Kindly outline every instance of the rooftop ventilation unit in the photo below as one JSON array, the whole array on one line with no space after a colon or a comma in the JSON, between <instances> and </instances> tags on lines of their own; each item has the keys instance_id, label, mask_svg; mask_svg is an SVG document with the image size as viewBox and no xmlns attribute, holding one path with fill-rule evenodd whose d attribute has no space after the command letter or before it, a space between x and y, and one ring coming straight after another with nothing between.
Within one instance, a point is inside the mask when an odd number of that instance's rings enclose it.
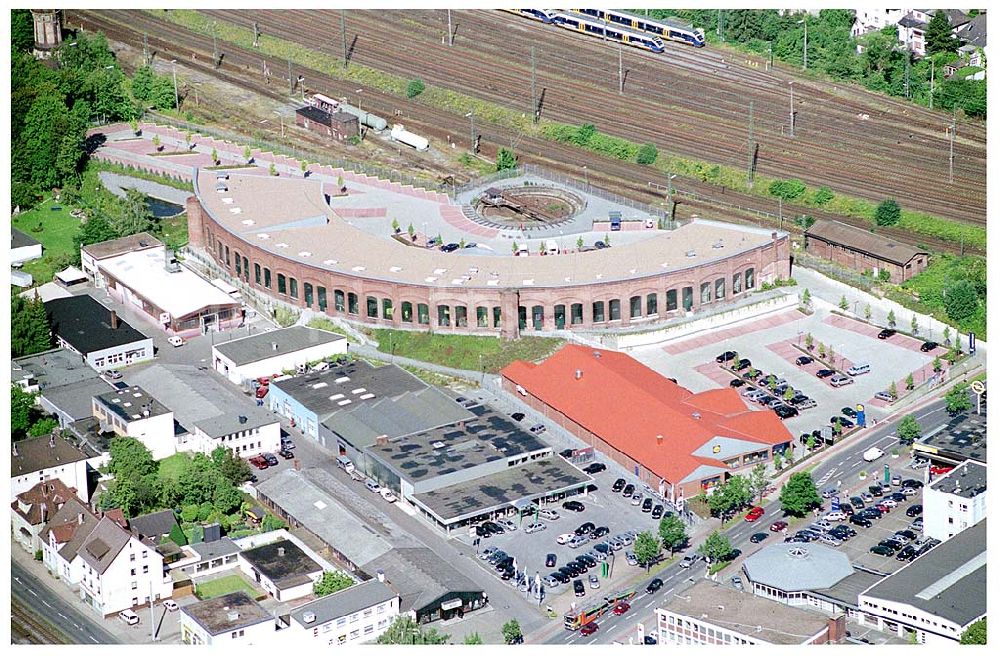
<instances>
[{"instance_id":1,"label":"rooftop ventilation unit","mask_svg":"<svg viewBox=\"0 0 1000 658\"><path fill-rule=\"evenodd\" d=\"M311 611L306 611L303 616L303 622L308 624L315 622L316 618L316 614Z\"/></svg>"},{"instance_id":2,"label":"rooftop ventilation unit","mask_svg":"<svg viewBox=\"0 0 1000 658\"><path fill-rule=\"evenodd\" d=\"M685 253L687 258L692 258L696 257L696 251L694 250L690 250Z\"/></svg>"},{"instance_id":3,"label":"rooftop ventilation unit","mask_svg":"<svg viewBox=\"0 0 1000 658\"><path fill-rule=\"evenodd\" d=\"M701 415L700 412L694 412L691 414L694 419L699 420L701 419Z\"/></svg>"},{"instance_id":4,"label":"rooftop ventilation unit","mask_svg":"<svg viewBox=\"0 0 1000 658\"><path fill-rule=\"evenodd\" d=\"M446 444L442 442L438 441L432 444L432 447L436 449L444 449L446 446Z\"/></svg>"},{"instance_id":5,"label":"rooftop ventilation unit","mask_svg":"<svg viewBox=\"0 0 1000 658\"><path fill-rule=\"evenodd\" d=\"M575 378L576 380L580 380L582 378L583 372L580 368L575 371Z\"/></svg>"},{"instance_id":6,"label":"rooftop ventilation unit","mask_svg":"<svg viewBox=\"0 0 1000 658\"><path fill-rule=\"evenodd\" d=\"M344 377L340 377L335 380L335 383L340 384L350 381L350 378L346 376L342 376Z\"/></svg>"}]
</instances>

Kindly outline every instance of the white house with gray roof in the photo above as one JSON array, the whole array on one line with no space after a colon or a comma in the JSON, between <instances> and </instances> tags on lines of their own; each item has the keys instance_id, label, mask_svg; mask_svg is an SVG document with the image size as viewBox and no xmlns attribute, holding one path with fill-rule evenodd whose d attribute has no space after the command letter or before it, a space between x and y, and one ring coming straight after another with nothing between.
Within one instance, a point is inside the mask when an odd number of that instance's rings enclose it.
<instances>
[{"instance_id":1,"label":"white house with gray roof","mask_svg":"<svg viewBox=\"0 0 1000 658\"><path fill-rule=\"evenodd\" d=\"M180 627L181 643L191 645L233 647L274 643L278 638L276 634L276 623L273 615L242 591L232 593L186 605L180 608Z\"/></svg>"},{"instance_id":2,"label":"white house with gray roof","mask_svg":"<svg viewBox=\"0 0 1000 658\"><path fill-rule=\"evenodd\" d=\"M197 421L189 435L178 439L178 450L209 454L219 446L226 448L234 452L237 456L246 457L280 450L281 429L279 421L272 413L253 407Z\"/></svg>"},{"instance_id":3,"label":"white house with gray roof","mask_svg":"<svg viewBox=\"0 0 1000 658\"><path fill-rule=\"evenodd\" d=\"M133 386L129 388L94 396L92 400L92 414L100 423L102 431L111 431L120 436L129 436L141 441L150 451L155 460L161 460L176 453L173 412L139 386Z\"/></svg>"},{"instance_id":4,"label":"white house with gray roof","mask_svg":"<svg viewBox=\"0 0 1000 658\"><path fill-rule=\"evenodd\" d=\"M303 326L293 326L213 345L212 362L214 368L233 383L239 385L259 377L270 376L288 370L293 370L302 365L346 353L348 341L345 337L331 332Z\"/></svg>"},{"instance_id":5,"label":"white house with gray roof","mask_svg":"<svg viewBox=\"0 0 1000 658\"><path fill-rule=\"evenodd\" d=\"M968 627L986 615L987 585L987 523L985 519L980 522L940 544L861 594L858 601L863 614L862 623L905 638L911 638L918 643L946 647L954 646Z\"/></svg>"},{"instance_id":6,"label":"white house with gray roof","mask_svg":"<svg viewBox=\"0 0 1000 658\"><path fill-rule=\"evenodd\" d=\"M972 460L967 460L942 477L922 489L923 501L924 534L942 541L946 540L981 521L986 517L987 500L986 465Z\"/></svg>"},{"instance_id":7,"label":"white house with gray roof","mask_svg":"<svg viewBox=\"0 0 1000 658\"><path fill-rule=\"evenodd\" d=\"M283 637L297 644L311 642L313 646L339 646L369 642L383 633L400 613L400 596L381 580L375 578L310 602L290 611L288 628L282 631Z\"/></svg>"},{"instance_id":8,"label":"white house with gray roof","mask_svg":"<svg viewBox=\"0 0 1000 658\"><path fill-rule=\"evenodd\" d=\"M813 590L828 590L855 573L847 555L841 551L816 543L803 543L772 543L746 558L743 564L743 570L750 584L749 591L758 596L794 606L809 606L827 610L828 606L826 601L812 594Z\"/></svg>"}]
</instances>

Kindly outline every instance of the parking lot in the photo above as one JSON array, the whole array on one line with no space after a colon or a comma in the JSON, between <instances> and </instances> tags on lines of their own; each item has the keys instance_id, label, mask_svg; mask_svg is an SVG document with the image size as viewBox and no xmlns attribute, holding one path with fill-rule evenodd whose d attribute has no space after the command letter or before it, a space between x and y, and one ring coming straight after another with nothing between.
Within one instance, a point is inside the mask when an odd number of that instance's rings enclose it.
<instances>
[{"instance_id":1,"label":"parking lot","mask_svg":"<svg viewBox=\"0 0 1000 658\"><path fill-rule=\"evenodd\" d=\"M878 328L821 310L807 316L791 309L705 334L699 334L698 338L674 341L666 345L638 348L631 353L634 357L665 376L677 378L679 384L696 392L727 385L734 376L716 363L716 357L724 351L735 351L740 357L750 359L754 368L788 381L790 385L818 403L816 407L799 411L799 415L785 421L787 429L796 437L829 424L831 415L839 415L842 408L866 404L869 421L886 414L873 403L875 393L896 382L900 394L906 389L898 383L913 371L917 383L930 374L932 360L943 351L940 347L926 353L918 351L922 341L898 334L886 340L877 339ZM795 358L805 354L806 338L811 333L814 342L813 357L817 357L820 343L834 351L833 365L838 372L857 364L870 364L870 372L853 377L854 383L839 387L831 386L828 379L817 378L815 372L825 366L817 361L806 366L795 365ZM751 408L764 408L750 402Z\"/></svg>"}]
</instances>

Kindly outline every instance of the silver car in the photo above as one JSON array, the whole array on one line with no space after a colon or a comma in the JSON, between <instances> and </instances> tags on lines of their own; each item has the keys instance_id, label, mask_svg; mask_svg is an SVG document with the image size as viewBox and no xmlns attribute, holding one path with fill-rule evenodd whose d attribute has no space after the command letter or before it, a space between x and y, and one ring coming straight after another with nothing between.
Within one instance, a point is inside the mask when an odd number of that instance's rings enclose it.
<instances>
[{"instance_id":1,"label":"silver car","mask_svg":"<svg viewBox=\"0 0 1000 658\"><path fill-rule=\"evenodd\" d=\"M638 559L636 555L633 551L628 551L625 553L627 564L634 566L638 564Z\"/></svg>"},{"instance_id":2,"label":"silver car","mask_svg":"<svg viewBox=\"0 0 1000 658\"><path fill-rule=\"evenodd\" d=\"M484 550L478 555L479 559L485 561L489 559L493 554L500 550L497 546L490 546Z\"/></svg>"},{"instance_id":3,"label":"silver car","mask_svg":"<svg viewBox=\"0 0 1000 658\"><path fill-rule=\"evenodd\" d=\"M547 588L551 589L557 587L562 583L556 579L551 576L546 576L542 578L542 582Z\"/></svg>"},{"instance_id":4,"label":"silver car","mask_svg":"<svg viewBox=\"0 0 1000 658\"><path fill-rule=\"evenodd\" d=\"M517 531L517 525L512 521L508 519L503 519L501 520L497 520L496 522L508 531Z\"/></svg>"},{"instance_id":5,"label":"silver car","mask_svg":"<svg viewBox=\"0 0 1000 658\"><path fill-rule=\"evenodd\" d=\"M591 540L588 535L577 535L567 543L567 546L574 549L587 543Z\"/></svg>"},{"instance_id":6,"label":"silver car","mask_svg":"<svg viewBox=\"0 0 1000 658\"><path fill-rule=\"evenodd\" d=\"M833 546L838 546L842 544L841 540L827 533L822 533L819 537L818 541Z\"/></svg>"},{"instance_id":7,"label":"silver car","mask_svg":"<svg viewBox=\"0 0 1000 658\"><path fill-rule=\"evenodd\" d=\"M527 524L524 528L525 534L530 534L541 531L547 529L547 525L541 522L536 522Z\"/></svg>"},{"instance_id":8,"label":"silver car","mask_svg":"<svg viewBox=\"0 0 1000 658\"><path fill-rule=\"evenodd\" d=\"M621 540L617 539L613 539L607 542L608 545L612 551L618 551L623 549L625 545Z\"/></svg>"}]
</instances>

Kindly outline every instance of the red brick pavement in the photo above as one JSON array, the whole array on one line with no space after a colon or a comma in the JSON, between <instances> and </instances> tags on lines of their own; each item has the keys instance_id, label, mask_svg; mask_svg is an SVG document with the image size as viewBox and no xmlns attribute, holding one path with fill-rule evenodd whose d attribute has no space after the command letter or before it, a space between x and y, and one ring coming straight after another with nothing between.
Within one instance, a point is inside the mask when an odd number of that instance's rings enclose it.
<instances>
[{"instance_id":1,"label":"red brick pavement","mask_svg":"<svg viewBox=\"0 0 1000 658\"><path fill-rule=\"evenodd\" d=\"M759 331L790 323L805 318L797 309L791 309L776 315L757 319L753 321L707 333L700 334L696 337L686 339L667 345L662 349L669 354L679 354L708 345L716 344L730 338L741 337Z\"/></svg>"},{"instance_id":2,"label":"red brick pavement","mask_svg":"<svg viewBox=\"0 0 1000 658\"><path fill-rule=\"evenodd\" d=\"M710 362L698 366L693 369L721 386L728 386L730 381L737 376L722 368L716 362Z\"/></svg>"},{"instance_id":3,"label":"red brick pavement","mask_svg":"<svg viewBox=\"0 0 1000 658\"><path fill-rule=\"evenodd\" d=\"M809 364L799 366L795 364L795 359L806 354L796 347L796 341L788 340L782 341L765 346L771 351L788 361L801 371L815 376L816 372L827 367L825 365L816 360ZM843 371L853 366L853 362L845 358L835 355L835 361L836 369ZM827 385L832 387L829 382L831 378L826 378L823 380Z\"/></svg>"},{"instance_id":4,"label":"red brick pavement","mask_svg":"<svg viewBox=\"0 0 1000 658\"><path fill-rule=\"evenodd\" d=\"M882 328L836 314L831 314L822 321L829 325L841 329L845 329L878 340L877 336ZM911 351L918 352L925 341L898 333L885 340L886 343L905 348ZM946 351L943 347L939 346L927 353L930 357L943 355Z\"/></svg>"}]
</instances>

